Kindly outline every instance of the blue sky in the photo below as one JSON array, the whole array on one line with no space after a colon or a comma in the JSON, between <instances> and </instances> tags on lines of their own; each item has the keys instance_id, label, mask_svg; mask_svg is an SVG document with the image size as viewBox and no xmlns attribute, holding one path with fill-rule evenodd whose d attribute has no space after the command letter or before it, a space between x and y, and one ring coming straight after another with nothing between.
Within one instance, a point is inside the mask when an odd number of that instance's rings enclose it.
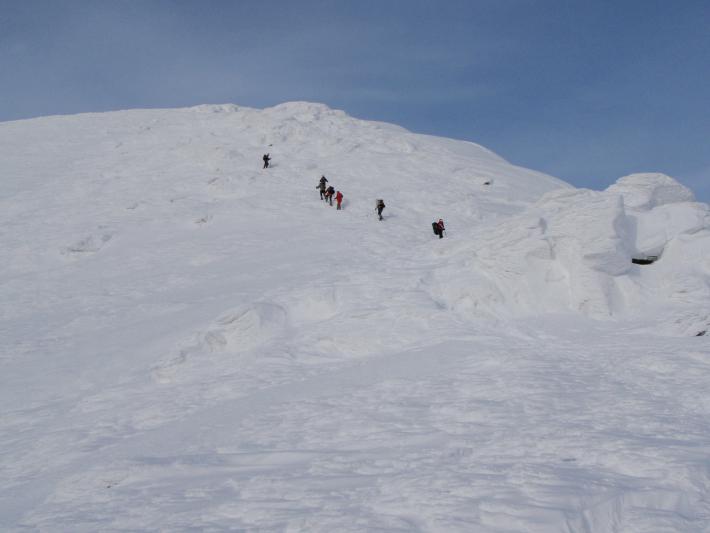
<instances>
[{"instance_id":1,"label":"blue sky","mask_svg":"<svg viewBox=\"0 0 710 533\"><path fill-rule=\"evenodd\" d=\"M260 108L291 100L320 101L360 118L394 122L414 131L475 141L515 163L555 175L576 185L599 189L630 172L659 171L672 175L693 189L701 200L710 201L710 0L599 0L244 0L238 1L0 0L0 121L45 115L146 107L172 107L229 102Z\"/></svg>"}]
</instances>

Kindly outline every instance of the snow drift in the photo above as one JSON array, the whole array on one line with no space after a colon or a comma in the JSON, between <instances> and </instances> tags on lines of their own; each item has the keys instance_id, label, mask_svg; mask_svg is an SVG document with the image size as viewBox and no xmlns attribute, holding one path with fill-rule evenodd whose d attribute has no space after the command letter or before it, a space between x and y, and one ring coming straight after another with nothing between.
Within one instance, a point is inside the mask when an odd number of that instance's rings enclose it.
<instances>
[{"instance_id":1,"label":"snow drift","mask_svg":"<svg viewBox=\"0 0 710 533\"><path fill-rule=\"evenodd\" d=\"M475 236L469 246L462 245L456 252L456 260L438 273L437 298L450 307L483 316L490 314L497 316L550 313L577 312L598 319L613 317L638 318L651 306L665 308L661 313L679 312L669 302L676 294L685 293L684 310L695 309L701 329L706 316L703 309L709 295L708 242L710 235L710 214L707 204L696 203L690 191L668 176L657 174L640 174L624 177L603 192L562 189L548 193L522 212ZM650 266L633 265L632 258L659 258Z\"/></svg>"}]
</instances>

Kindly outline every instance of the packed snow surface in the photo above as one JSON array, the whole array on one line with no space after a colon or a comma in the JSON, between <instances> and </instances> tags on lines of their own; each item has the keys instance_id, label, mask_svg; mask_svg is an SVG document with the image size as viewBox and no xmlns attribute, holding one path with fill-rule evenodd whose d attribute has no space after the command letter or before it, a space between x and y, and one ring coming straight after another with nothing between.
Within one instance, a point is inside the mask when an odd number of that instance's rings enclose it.
<instances>
[{"instance_id":1,"label":"packed snow surface","mask_svg":"<svg viewBox=\"0 0 710 533\"><path fill-rule=\"evenodd\" d=\"M604 191L580 190L547 175L517 167L477 144L414 134L396 126L358 120L319 104L290 103L263 110L227 105L174 110L144 110L44 118L0 124L0 358L0 528L4 531L386 531L597 532L709 531L710 516L710 296L710 212L688 189L664 174L631 174ZM316 186L322 174L345 196L341 211L320 200ZM444 239L435 237L430 224L442 217L447 227ZM373 203L385 200L384 221L377 220ZM272 167L262 170L262 154L271 153Z\"/></svg>"}]
</instances>

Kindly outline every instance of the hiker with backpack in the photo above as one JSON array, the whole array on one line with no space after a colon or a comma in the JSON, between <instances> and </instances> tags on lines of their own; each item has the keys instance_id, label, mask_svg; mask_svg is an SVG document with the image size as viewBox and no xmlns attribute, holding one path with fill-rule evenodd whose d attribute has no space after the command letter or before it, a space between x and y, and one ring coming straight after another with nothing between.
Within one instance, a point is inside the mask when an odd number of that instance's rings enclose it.
<instances>
[{"instance_id":1,"label":"hiker with backpack","mask_svg":"<svg viewBox=\"0 0 710 533\"><path fill-rule=\"evenodd\" d=\"M334 186L330 186L326 189L325 194L325 200L329 202L332 207L333 196L335 192Z\"/></svg>"},{"instance_id":2,"label":"hiker with backpack","mask_svg":"<svg viewBox=\"0 0 710 533\"><path fill-rule=\"evenodd\" d=\"M384 202L383 199L377 199L376 204L376 211L381 222L383 219L382 212L385 207L386 207Z\"/></svg>"},{"instance_id":3,"label":"hiker with backpack","mask_svg":"<svg viewBox=\"0 0 710 533\"><path fill-rule=\"evenodd\" d=\"M264 154L262 158L264 162L264 164L263 168L265 169L269 167L269 163L271 159L269 154L267 153L268 154Z\"/></svg>"},{"instance_id":4,"label":"hiker with backpack","mask_svg":"<svg viewBox=\"0 0 710 533\"><path fill-rule=\"evenodd\" d=\"M341 191L337 191L336 196L336 198L337 210L341 210L341 205L343 198L343 193L342 195Z\"/></svg>"},{"instance_id":5,"label":"hiker with backpack","mask_svg":"<svg viewBox=\"0 0 710 533\"><path fill-rule=\"evenodd\" d=\"M432 226L434 234L439 236L440 239L443 238L443 234L445 230L445 228L444 223L442 219L440 219L436 222L432 222Z\"/></svg>"}]
</instances>

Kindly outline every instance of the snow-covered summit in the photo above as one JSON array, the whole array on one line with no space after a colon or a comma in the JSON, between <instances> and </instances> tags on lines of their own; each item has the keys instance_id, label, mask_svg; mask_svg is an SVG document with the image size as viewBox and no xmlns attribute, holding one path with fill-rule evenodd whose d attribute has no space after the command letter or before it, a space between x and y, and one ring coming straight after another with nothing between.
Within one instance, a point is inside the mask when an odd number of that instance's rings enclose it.
<instances>
[{"instance_id":1,"label":"snow-covered summit","mask_svg":"<svg viewBox=\"0 0 710 533\"><path fill-rule=\"evenodd\" d=\"M710 219L707 207L669 176L629 175L605 191L579 190L554 177L515 166L475 143L415 134L395 125L359 120L320 104L292 102L261 110L228 104L166 110L132 110L0 123L0 250L0 406L0 529L9 530L521 531L704 530L708 517L706 449L710 445L707 338L710 277ZM321 201L316 186L322 174L346 197L341 212ZM447 236L436 239L430 224L443 217ZM374 199L385 199L384 222L374 215ZM272 155L271 169L261 169L264 153Z\"/></svg>"}]
</instances>

